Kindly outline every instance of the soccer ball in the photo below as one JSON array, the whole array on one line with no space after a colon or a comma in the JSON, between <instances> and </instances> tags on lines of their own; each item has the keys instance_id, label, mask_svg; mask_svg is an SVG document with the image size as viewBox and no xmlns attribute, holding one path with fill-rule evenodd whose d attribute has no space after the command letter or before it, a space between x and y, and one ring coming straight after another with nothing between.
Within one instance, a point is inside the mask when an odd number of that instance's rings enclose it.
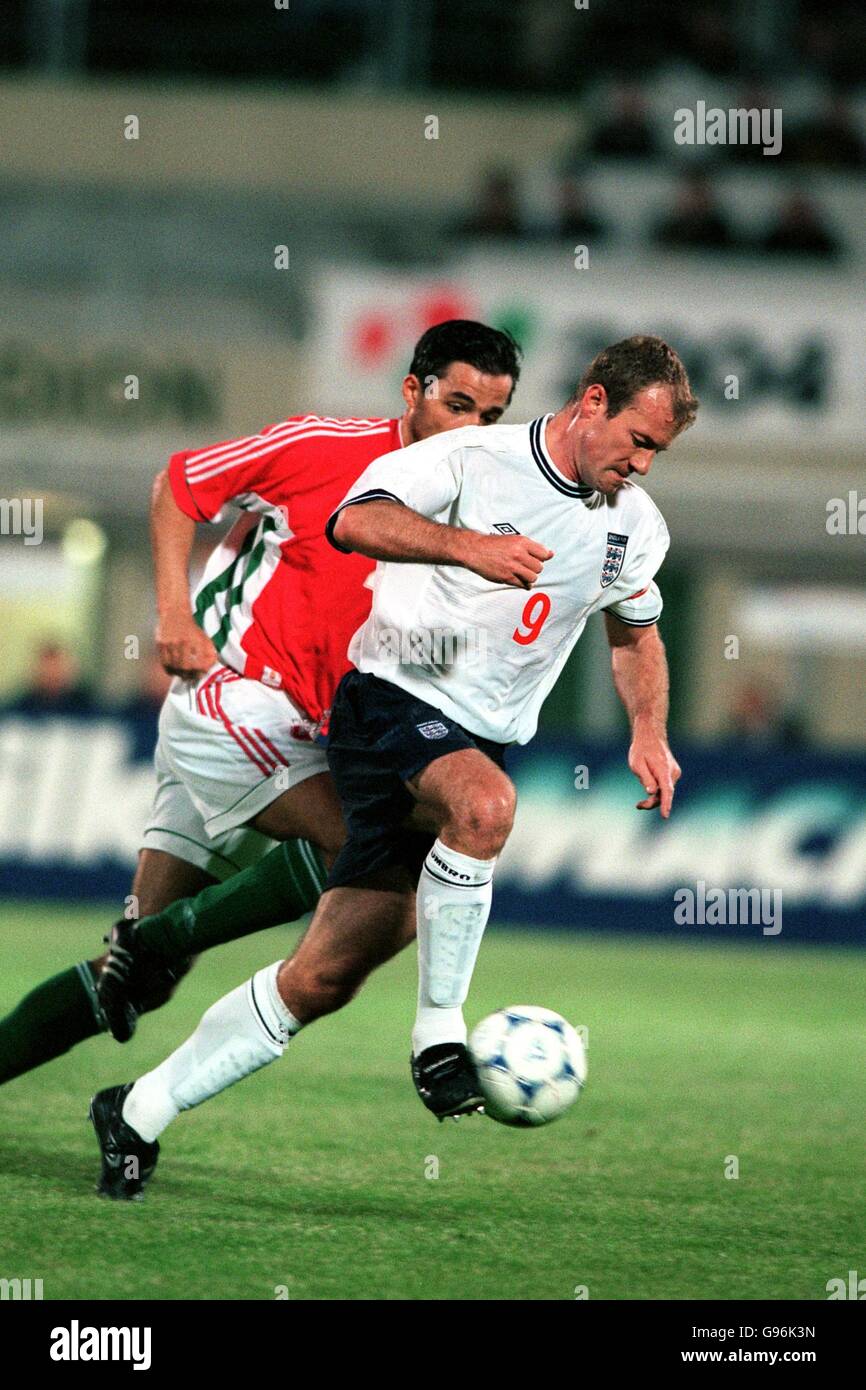
<instances>
[{"instance_id":1,"label":"soccer ball","mask_svg":"<svg viewBox=\"0 0 866 1390\"><path fill-rule=\"evenodd\" d=\"M557 1013L538 1006L513 1006L494 1013L479 1023L470 1036L468 1046L476 1066L485 1103L485 1113L501 1123L513 1126L539 1126L555 1119L577 1100L586 1078L587 1068L584 1044L573 1027Z\"/></svg>"}]
</instances>

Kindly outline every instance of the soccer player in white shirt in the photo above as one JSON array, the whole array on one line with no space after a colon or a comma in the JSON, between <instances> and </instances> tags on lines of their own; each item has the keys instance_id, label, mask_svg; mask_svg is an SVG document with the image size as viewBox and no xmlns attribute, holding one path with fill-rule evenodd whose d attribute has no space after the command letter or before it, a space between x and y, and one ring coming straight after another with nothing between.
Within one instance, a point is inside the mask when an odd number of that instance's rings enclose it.
<instances>
[{"instance_id":1,"label":"soccer player in white shirt","mask_svg":"<svg viewBox=\"0 0 866 1390\"><path fill-rule=\"evenodd\" d=\"M422 1101L440 1118L476 1110L481 1104L462 1012L491 903L494 866L511 829L516 797L503 765L506 745L532 739L540 707L592 612L604 611L612 655L613 678L632 725L629 765L647 792L637 806L669 816L679 769L667 741L668 675L657 621L663 604L654 578L670 542L663 518L647 495L633 483L693 420L697 409L682 361L660 338L639 335L607 348L589 365L571 399L559 411L527 424L461 429L373 461L327 523L334 545L377 559L371 615L354 637L349 653L357 667L342 679L333 708L328 753L348 830L307 936L318 942L315 953L268 967L208 1011L195 1035L154 1071L136 1083L124 1108L125 1145L139 1138L143 1164L156 1163L156 1135L177 1115L276 1058L300 1027L348 1003L370 970L401 948L415 920L419 945L418 1009L413 1034L412 1073ZM407 811L419 802L438 835L406 830Z\"/></svg>"},{"instance_id":2,"label":"soccer player in white shirt","mask_svg":"<svg viewBox=\"0 0 866 1390\"><path fill-rule=\"evenodd\" d=\"M474 1109L481 1103L468 1054L462 1009L490 908L494 866L511 829L516 798L502 758L507 745L532 739L541 706L592 612L604 610L617 688L632 722L630 766L647 790L641 809L658 807L667 819L680 770L666 741L668 671L657 622L663 604L654 578L670 543L664 520L646 493L632 483L693 419L697 406L677 354L655 337L634 337L614 346L594 361L564 409L523 426L469 429L416 446L400 474L390 454L370 464L327 525L333 543L378 559L371 614L349 647L356 670L344 677L334 704L328 759L343 807L348 833L317 911L335 923L375 912L383 892L400 892L399 872L414 878L413 849L396 815L416 798L431 812L440 829L417 878L418 1006L413 1036L412 1075L424 1103L440 1116Z\"/></svg>"}]
</instances>

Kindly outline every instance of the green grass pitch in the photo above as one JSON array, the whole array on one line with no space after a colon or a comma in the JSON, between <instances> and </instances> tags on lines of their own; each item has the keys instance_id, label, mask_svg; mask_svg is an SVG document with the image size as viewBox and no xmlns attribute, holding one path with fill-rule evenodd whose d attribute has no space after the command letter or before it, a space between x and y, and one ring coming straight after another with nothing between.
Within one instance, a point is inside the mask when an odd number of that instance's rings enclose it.
<instances>
[{"instance_id":1,"label":"green grass pitch","mask_svg":"<svg viewBox=\"0 0 866 1390\"><path fill-rule=\"evenodd\" d=\"M493 929L484 942L467 1012L470 1024L505 1003L542 1003L589 1029L589 1083L582 1099L563 1119L540 1131L509 1130L481 1117L438 1125L415 1098L407 1066L416 970L412 951L377 974L348 1009L312 1027L291 1044L283 1060L181 1119L165 1134L160 1166L143 1204L100 1202L93 1193L98 1153L85 1115L90 1092L148 1069L188 1034L209 1002L288 950L297 933L275 930L220 949L201 961L172 1004L144 1021L135 1040L123 1049L102 1037L0 1090L0 1277L43 1278L45 1298L274 1299L283 1287L291 1299L573 1299L583 1285L590 1299L825 1298L827 1280L866 1268L863 1142L866 954L788 947L773 939L748 948ZM2 1013L33 983L93 951L109 913L35 906L2 909ZM732 1155L739 1163L739 1178L725 1178Z\"/></svg>"}]
</instances>

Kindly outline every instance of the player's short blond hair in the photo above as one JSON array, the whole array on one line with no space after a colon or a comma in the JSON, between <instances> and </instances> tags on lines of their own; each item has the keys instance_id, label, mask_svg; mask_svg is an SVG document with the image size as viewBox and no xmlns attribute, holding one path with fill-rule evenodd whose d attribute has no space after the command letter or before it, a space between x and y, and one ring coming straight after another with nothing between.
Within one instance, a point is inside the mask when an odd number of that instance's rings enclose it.
<instances>
[{"instance_id":1,"label":"player's short blond hair","mask_svg":"<svg viewBox=\"0 0 866 1390\"><path fill-rule=\"evenodd\" d=\"M671 390L674 418L678 432L690 426L695 419L699 403L692 393L685 367L677 353L659 337L651 335L634 335L600 351L583 373L572 400L580 400L587 389L594 385L603 385L608 398L608 416L614 416L628 406L638 392L653 385L665 385Z\"/></svg>"}]
</instances>

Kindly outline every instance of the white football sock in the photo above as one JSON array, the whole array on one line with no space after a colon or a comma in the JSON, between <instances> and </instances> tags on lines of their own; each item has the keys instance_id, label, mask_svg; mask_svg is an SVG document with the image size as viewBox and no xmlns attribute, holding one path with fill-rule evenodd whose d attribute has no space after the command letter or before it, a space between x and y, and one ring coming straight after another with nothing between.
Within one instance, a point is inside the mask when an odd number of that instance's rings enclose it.
<instances>
[{"instance_id":1,"label":"white football sock","mask_svg":"<svg viewBox=\"0 0 866 1390\"><path fill-rule=\"evenodd\" d=\"M492 901L492 877L496 860L478 860L453 850L437 839L426 859L419 880L417 894L417 925L419 980L417 1013L412 1035L414 1056L436 1043L466 1041L467 1032L462 1012Z\"/></svg>"},{"instance_id":2,"label":"white football sock","mask_svg":"<svg viewBox=\"0 0 866 1390\"><path fill-rule=\"evenodd\" d=\"M145 1141L152 1142L181 1111L190 1109L281 1056L289 1040L302 1026L283 1003L276 986L281 960L258 972L254 977L216 1002L204 1015L195 1033L155 1069L136 1080L123 1105L123 1118Z\"/></svg>"}]
</instances>

